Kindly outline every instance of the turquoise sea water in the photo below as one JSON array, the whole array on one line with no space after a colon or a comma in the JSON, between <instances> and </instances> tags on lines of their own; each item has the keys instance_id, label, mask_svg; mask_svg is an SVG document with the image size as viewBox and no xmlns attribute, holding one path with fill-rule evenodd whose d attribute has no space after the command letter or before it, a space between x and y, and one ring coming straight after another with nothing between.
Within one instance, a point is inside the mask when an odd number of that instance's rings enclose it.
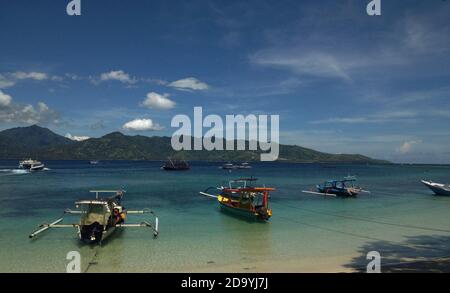
<instances>
[{"instance_id":1,"label":"turquoise sea water","mask_svg":"<svg viewBox=\"0 0 450 293\"><path fill-rule=\"evenodd\" d=\"M270 270L270 263L276 271L305 271L317 269L316 263L328 263L325 272L364 266L366 252L378 249L385 264L450 256L450 198L433 196L431 192L420 183L420 179L448 182L450 178L450 166L382 165L329 165L273 163L254 163L253 169L229 172L219 169L220 163L192 163L192 170L185 172L167 172L160 170L161 162L102 162L98 165L75 161L50 161L45 163L51 170L28 174L16 170L17 161L0 161L0 272L65 272L67 251L78 250L82 256L83 271L94 272L112 271L127 272L131 271L154 272L189 271L259 271ZM75 200L92 198L89 189L118 189L123 187L127 190L123 203L129 209L152 208L160 218L160 237L154 240L149 229L130 229L116 232L102 247L82 245L78 240L75 229L54 229L33 240L27 238L38 224L57 219L65 208L72 208ZM215 200L199 196L198 192L208 187L221 185L231 179L256 176L260 183L278 189L271 194L272 218L268 223L249 222L221 212ZM373 192L354 199L342 199L302 194L301 190L307 189L327 179L350 175L358 175L360 185ZM77 216L66 216L64 223L77 222ZM129 216L128 222L139 222L143 216Z\"/></svg>"}]
</instances>

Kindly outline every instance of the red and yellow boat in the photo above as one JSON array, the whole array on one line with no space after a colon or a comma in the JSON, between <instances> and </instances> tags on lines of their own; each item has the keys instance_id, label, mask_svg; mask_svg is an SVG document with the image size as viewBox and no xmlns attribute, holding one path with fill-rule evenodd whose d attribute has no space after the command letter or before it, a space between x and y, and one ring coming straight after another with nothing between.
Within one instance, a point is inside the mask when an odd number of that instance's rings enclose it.
<instances>
[{"instance_id":1,"label":"red and yellow boat","mask_svg":"<svg viewBox=\"0 0 450 293\"><path fill-rule=\"evenodd\" d=\"M220 191L218 195L208 193L209 188L200 194L217 199L220 205L222 211L231 213L235 215L258 220L265 221L269 220L272 215L272 211L269 205L269 193L276 190L274 188L264 187L257 187L251 186L251 182L258 180L255 178L242 178L236 180L230 181L228 187L213 188Z\"/></svg>"}]
</instances>

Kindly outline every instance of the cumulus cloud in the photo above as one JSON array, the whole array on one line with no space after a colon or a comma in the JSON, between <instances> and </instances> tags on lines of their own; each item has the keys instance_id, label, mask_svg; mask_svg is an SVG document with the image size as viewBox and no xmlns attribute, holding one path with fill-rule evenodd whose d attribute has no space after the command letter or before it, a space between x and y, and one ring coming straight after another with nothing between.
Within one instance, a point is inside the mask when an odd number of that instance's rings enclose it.
<instances>
[{"instance_id":1,"label":"cumulus cloud","mask_svg":"<svg viewBox=\"0 0 450 293\"><path fill-rule=\"evenodd\" d=\"M179 90L206 90L210 87L206 83L202 82L196 78L192 77L188 77L190 78L186 78L175 81L170 83L169 86Z\"/></svg>"},{"instance_id":2,"label":"cumulus cloud","mask_svg":"<svg viewBox=\"0 0 450 293\"><path fill-rule=\"evenodd\" d=\"M156 123L155 123L150 119L136 119L126 123L123 125L123 129L130 131L152 131L161 130L164 128L163 127Z\"/></svg>"},{"instance_id":3,"label":"cumulus cloud","mask_svg":"<svg viewBox=\"0 0 450 293\"><path fill-rule=\"evenodd\" d=\"M12 100L11 96L4 93L0 90L0 108L9 106Z\"/></svg>"},{"instance_id":4,"label":"cumulus cloud","mask_svg":"<svg viewBox=\"0 0 450 293\"><path fill-rule=\"evenodd\" d=\"M64 136L67 138L74 141L84 141L90 139L90 137L86 136L74 136L69 133L68 133Z\"/></svg>"},{"instance_id":5,"label":"cumulus cloud","mask_svg":"<svg viewBox=\"0 0 450 293\"><path fill-rule=\"evenodd\" d=\"M138 81L134 78L130 77L130 75L122 70L118 70L116 71L112 71L100 74L100 81L117 81L128 84L133 84L137 82Z\"/></svg>"},{"instance_id":6,"label":"cumulus cloud","mask_svg":"<svg viewBox=\"0 0 450 293\"><path fill-rule=\"evenodd\" d=\"M163 95L153 92L151 92L147 94L147 98L142 102L142 106L149 108L160 109L161 109L165 110L174 108L176 104L175 102L169 99L169 95L167 94L163 94Z\"/></svg>"},{"instance_id":7,"label":"cumulus cloud","mask_svg":"<svg viewBox=\"0 0 450 293\"><path fill-rule=\"evenodd\" d=\"M397 152L402 154L406 154L410 153L413 149L413 146L420 143L420 141L405 141L401 146L396 149Z\"/></svg>"},{"instance_id":8,"label":"cumulus cloud","mask_svg":"<svg viewBox=\"0 0 450 293\"><path fill-rule=\"evenodd\" d=\"M50 108L45 103L39 102L36 107L30 104L25 104L15 103L12 97L0 91L0 122L14 123L37 124L45 125L48 124L60 124L60 117L59 113Z\"/></svg>"}]
</instances>

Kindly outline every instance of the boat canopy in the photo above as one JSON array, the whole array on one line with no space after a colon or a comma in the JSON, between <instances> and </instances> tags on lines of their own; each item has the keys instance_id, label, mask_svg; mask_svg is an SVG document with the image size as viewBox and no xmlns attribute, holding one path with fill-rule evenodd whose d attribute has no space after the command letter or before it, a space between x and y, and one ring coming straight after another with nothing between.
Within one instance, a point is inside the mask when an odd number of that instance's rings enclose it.
<instances>
[{"instance_id":1,"label":"boat canopy","mask_svg":"<svg viewBox=\"0 0 450 293\"><path fill-rule=\"evenodd\" d=\"M103 225L107 225L109 218L111 214L111 209L109 205L105 202L99 201L81 201L79 203L83 212L80 221L80 225L90 225L96 223Z\"/></svg>"}]
</instances>

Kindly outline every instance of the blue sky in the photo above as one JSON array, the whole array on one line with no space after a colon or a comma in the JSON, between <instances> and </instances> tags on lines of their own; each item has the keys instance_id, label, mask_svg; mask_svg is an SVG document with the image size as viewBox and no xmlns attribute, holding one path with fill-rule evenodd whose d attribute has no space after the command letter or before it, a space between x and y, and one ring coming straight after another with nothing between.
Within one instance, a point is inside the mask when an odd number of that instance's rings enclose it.
<instances>
[{"instance_id":1,"label":"blue sky","mask_svg":"<svg viewBox=\"0 0 450 293\"><path fill-rule=\"evenodd\" d=\"M82 0L82 17L69 17L65 12L68 0L10 1L0 0L0 129L37 123L64 135L97 137L116 130L129 134L156 135L171 135L175 129L169 126L174 114L192 114L193 106L203 106L205 114L280 114L280 143L296 144L332 153L358 153L397 162L430 163L450 163L450 21L450 2L437 0L382 1L382 17L370 17L365 13L367 1L261 1L146 1Z\"/></svg>"}]
</instances>

